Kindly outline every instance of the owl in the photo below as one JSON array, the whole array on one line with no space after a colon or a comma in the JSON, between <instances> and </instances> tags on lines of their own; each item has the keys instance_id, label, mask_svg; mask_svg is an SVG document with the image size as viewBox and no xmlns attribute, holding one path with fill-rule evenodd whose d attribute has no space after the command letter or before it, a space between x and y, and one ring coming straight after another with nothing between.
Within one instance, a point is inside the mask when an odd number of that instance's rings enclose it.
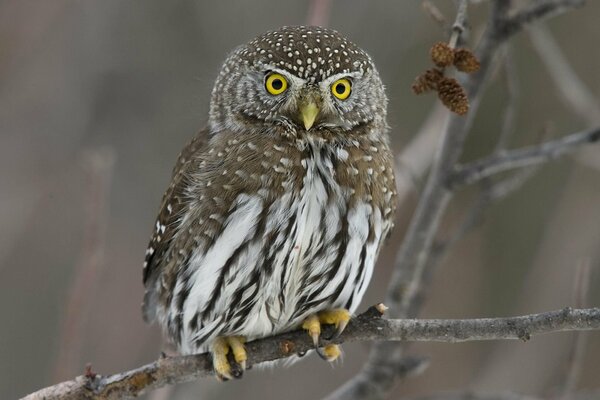
<instances>
[{"instance_id":1,"label":"owl","mask_svg":"<svg viewBox=\"0 0 600 400\"><path fill-rule=\"evenodd\" d=\"M146 289L142 311L146 321L157 321L182 354L211 351L216 375L224 380L239 376L247 364L244 342L300 328L307 330L319 355L331 362L341 354L338 345L320 346L321 324L333 324L341 334L367 289L379 251L390 232L397 200L386 118L387 100L381 80L370 56L336 31L319 27L295 26L268 32L235 49L223 63L212 92L207 127L199 132L182 151L173 170L171 183L164 196L144 261L143 278Z\"/></svg>"}]
</instances>

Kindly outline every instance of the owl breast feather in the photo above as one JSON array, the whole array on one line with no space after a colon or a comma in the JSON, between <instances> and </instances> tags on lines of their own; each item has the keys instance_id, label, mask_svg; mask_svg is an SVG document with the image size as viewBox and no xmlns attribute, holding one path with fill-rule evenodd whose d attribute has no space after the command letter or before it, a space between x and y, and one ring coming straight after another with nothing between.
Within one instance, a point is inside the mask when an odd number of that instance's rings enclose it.
<instances>
[{"instance_id":1,"label":"owl breast feather","mask_svg":"<svg viewBox=\"0 0 600 400\"><path fill-rule=\"evenodd\" d=\"M282 177L276 182L280 189L274 197L273 189L266 185L239 191L232 200L227 211L215 216L208 211L182 222L191 226L203 219L213 219L220 228L215 230L209 245L199 246L192 252L178 277L167 314L168 324L180 326L178 337L173 337L185 354L204 350L211 340L220 335L242 335L250 339L271 335L297 327L307 316L321 310L335 308L356 309L367 287L380 246L391 226L390 211L374 202L370 191L378 186L351 179L357 172L370 175L363 165L350 163L353 154L365 162L364 149L359 152L315 144L311 144L296 157L274 147L263 168L271 168ZM267 183L263 174L253 173L250 168L244 171L248 182L254 179ZM205 201L211 190L204 190L201 201Z\"/></svg>"}]
</instances>

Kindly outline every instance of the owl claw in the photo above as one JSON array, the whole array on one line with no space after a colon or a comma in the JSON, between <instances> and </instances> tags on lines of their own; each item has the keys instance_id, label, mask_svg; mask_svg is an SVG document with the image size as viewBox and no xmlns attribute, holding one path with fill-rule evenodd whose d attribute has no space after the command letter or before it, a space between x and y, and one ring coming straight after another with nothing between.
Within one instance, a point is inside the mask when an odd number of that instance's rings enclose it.
<instances>
[{"instance_id":1,"label":"owl claw","mask_svg":"<svg viewBox=\"0 0 600 400\"><path fill-rule=\"evenodd\" d=\"M304 322L302 326L303 329L307 330L309 334L312 339L314 345L318 352L319 346L319 339L321 332L321 325L319 319L316 315L312 315L307 318Z\"/></svg>"},{"instance_id":2,"label":"owl claw","mask_svg":"<svg viewBox=\"0 0 600 400\"><path fill-rule=\"evenodd\" d=\"M317 347L316 346L315 350L319 357L324 360L326 361L330 361L325 353L324 349Z\"/></svg>"},{"instance_id":3,"label":"owl claw","mask_svg":"<svg viewBox=\"0 0 600 400\"><path fill-rule=\"evenodd\" d=\"M350 314L348 310L342 309L337 309L333 310L323 311L315 315L309 316L304 322L302 326L303 329L307 330L312 339L316 351L320 358L330 362L336 360L341 354L340 346L333 344L328 345L323 348L319 346L321 331L321 324L330 324L335 325L336 330L332 336L325 339L330 340L337 338L345 329L350 319Z\"/></svg>"},{"instance_id":4,"label":"owl claw","mask_svg":"<svg viewBox=\"0 0 600 400\"><path fill-rule=\"evenodd\" d=\"M245 338L240 336L232 336L230 337L217 337L214 341L212 345L213 366L218 379L224 381L242 377L247 364L247 354L244 347ZM233 353L234 365L229 362L228 355L230 351Z\"/></svg>"},{"instance_id":5,"label":"owl claw","mask_svg":"<svg viewBox=\"0 0 600 400\"><path fill-rule=\"evenodd\" d=\"M345 329L348 324L348 322L347 320L343 320L338 323L336 330L327 340L333 340L338 338L342 333Z\"/></svg>"},{"instance_id":6,"label":"owl claw","mask_svg":"<svg viewBox=\"0 0 600 400\"><path fill-rule=\"evenodd\" d=\"M336 309L334 310L323 311L318 314L319 321L323 324L331 324L335 326L336 330L332 336L326 340L332 340L340 336L348 324L350 317L350 312L345 309Z\"/></svg>"}]
</instances>

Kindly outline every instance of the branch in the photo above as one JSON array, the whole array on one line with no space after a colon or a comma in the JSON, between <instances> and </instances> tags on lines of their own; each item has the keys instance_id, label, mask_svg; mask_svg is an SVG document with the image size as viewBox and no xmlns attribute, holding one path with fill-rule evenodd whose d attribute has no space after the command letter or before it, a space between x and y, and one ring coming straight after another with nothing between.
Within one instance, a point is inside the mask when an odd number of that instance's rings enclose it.
<instances>
[{"instance_id":1,"label":"branch","mask_svg":"<svg viewBox=\"0 0 600 400\"><path fill-rule=\"evenodd\" d=\"M454 187L474 183L482 179L498 173L510 170L534 165L546 162L573 151L583 145L593 143L600 141L600 126L593 129L571 134L564 137L546 142L538 145L526 147L519 149L508 151L472 162L462 167L456 172L451 180L450 185Z\"/></svg>"},{"instance_id":2,"label":"branch","mask_svg":"<svg viewBox=\"0 0 600 400\"><path fill-rule=\"evenodd\" d=\"M389 320L381 318L382 306L378 305L370 308L364 313L353 319L340 337L332 340L323 340L323 344L363 341L420 341L453 343L458 342L507 339L529 340L534 335L566 331L600 330L600 308L578 309L567 308L555 311L507 318L455 319L393 319ZM170 384L192 381L198 378L213 375L211 358L208 353L196 355L171 357L163 357L156 361L133 370L104 377L96 374L90 374L40 390L23 398L22 400L40 400L93 399L102 400L131 398L150 390ZM263 362L278 360L305 353L313 348L310 337L302 329L291 332L250 342L246 346L249 357L247 362L249 367ZM327 337L333 335L333 327L325 327L323 337Z\"/></svg>"},{"instance_id":3,"label":"branch","mask_svg":"<svg viewBox=\"0 0 600 400\"><path fill-rule=\"evenodd\" d=\"M545 0L543 1L535 1L530 5L521 10L514 16L506 20L503 34L509 36L521 30L525 25L559 15L574 8L580 7L585 4L585 0Z\"/></svg>"}]
</instances>

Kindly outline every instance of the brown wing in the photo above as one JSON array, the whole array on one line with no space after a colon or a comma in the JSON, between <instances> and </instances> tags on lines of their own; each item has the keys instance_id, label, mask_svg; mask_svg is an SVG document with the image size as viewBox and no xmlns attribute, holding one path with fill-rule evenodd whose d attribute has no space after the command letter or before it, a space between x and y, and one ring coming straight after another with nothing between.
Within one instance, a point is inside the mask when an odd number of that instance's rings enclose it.
<instances>
[{"instance_id":1,"label":"brown wing","mask_svg":"<svg viewBox=\"0 0 600 400\"><path fill-rule=\"evenodd\" d=\"M186 178L188 170L193 164L191 160L194 154L203 150L208 141L208 129L203 129L184 147L179 156L172 173L171 184L164 194L161 204L160 209L146 253L143 271L143 281L146 289L142 306L142 310L145 321L150 322L155 319L157 297L156 288L156 281L164 265L168 260L170 256L171 243L177 231L177 222L183 213L186 205L183 198L186 185Z\"/></svg>"}]
</instances>

